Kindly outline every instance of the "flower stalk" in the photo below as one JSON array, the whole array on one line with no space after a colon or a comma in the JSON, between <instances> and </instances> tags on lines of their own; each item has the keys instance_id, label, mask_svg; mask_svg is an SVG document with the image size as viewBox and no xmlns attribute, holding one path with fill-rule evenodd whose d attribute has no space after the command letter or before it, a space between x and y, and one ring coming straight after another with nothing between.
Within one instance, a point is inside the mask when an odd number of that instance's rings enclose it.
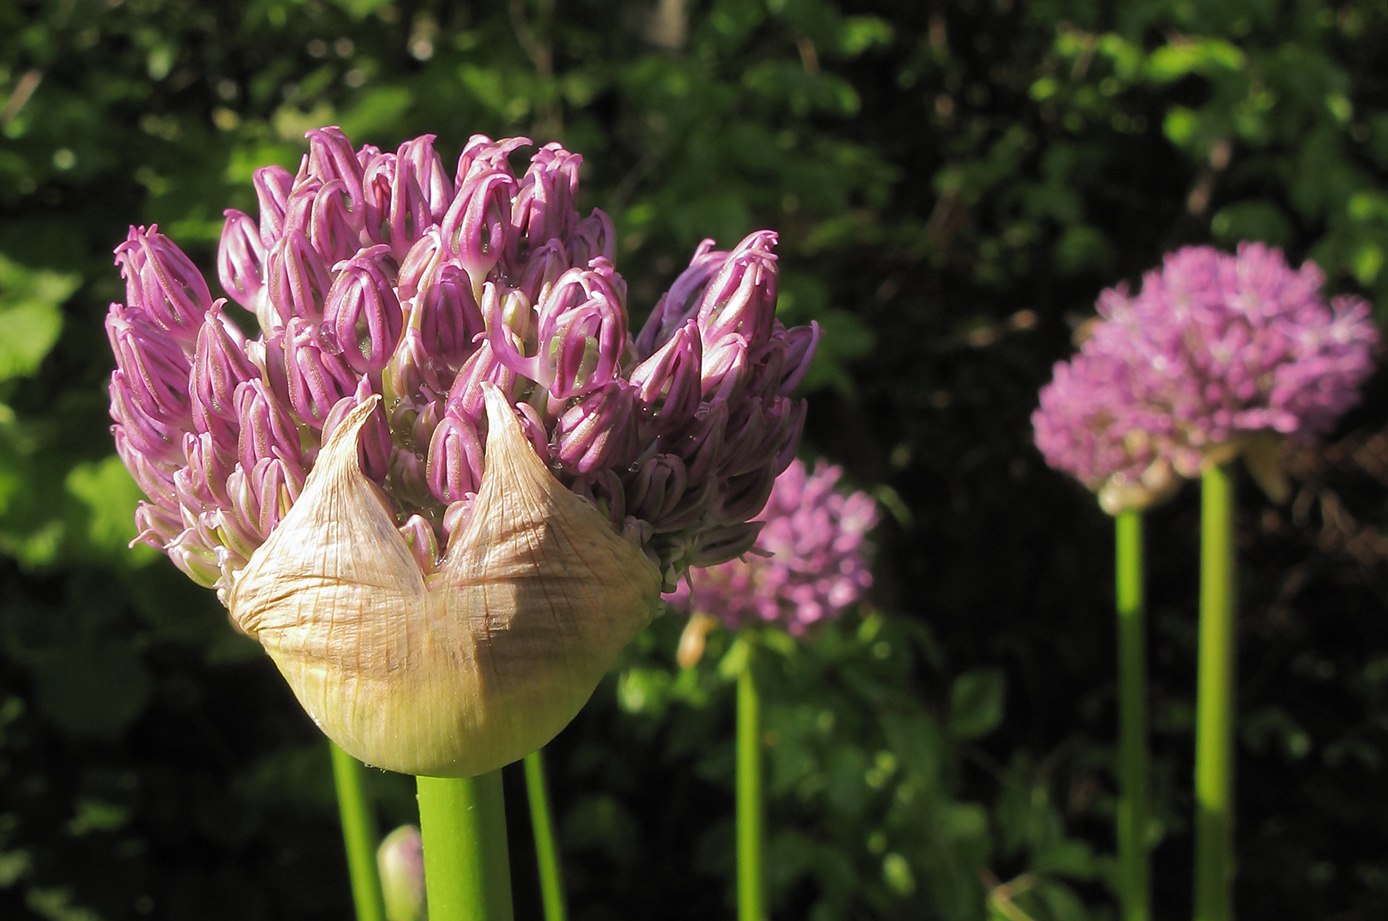
<instances>
[{"instance_id":1,"label":"flower stalk","mask_svg":"<svg viewBox=\"0 0 1388 921\"><path fill-rule=\"evenodd\" d=\"M1119 743L1118 764L1119 802L1117 820L1120 914L1123 921L1148 921L1151 912L1150 871L1147 840L1149 755L1147 733L1147 695L1143 545L1143 517L1140 511L1126 510L1115 517L1115 558L1118 664Z\"/></svg>"},{"instance_id":2,"label":"flower stalk","mask_svg":"<svg viewBox=\"0 0 1388 921\"><path fill-rule=\"evenodd\" d=\"M523 761L545 921L565 921L567 914L562 874L554 828L541 749L527 755Z\"/></svg>"},{"instance_id":3,"label":"flower stalk","mask_svg":"<svg viewBox=\"0 0 1388 921\"><path fill-rule=\"evenodd\" d=\"M843 493L835 488L843 471L820 460L812 470L796 459L771 485L769 496L750 496L746 504L761 507L756 518L765 523L754 551L743 558L691 571L688 580L666 596L668 603L691 614L677 653L681 667L693 667L704 652L706 636L719 622L738 634L728 662L736 671L736 766L735 773L738 921L765 921L768 915L765 864L766 817L762 741L763 702L759 680L759 630L778 627L801 639L863 599L872 583L867 535L879 518L875 501L865 492Z\"/></svg>"},{"instance_id":4,"label":"flower stalk","mask_svg":"<svg viewBox=\"0 0 1388 921\"><path fill-rule=\"evenodd\" d=\"M746 655L737 679L736 702L736 789L737 883L739 921L766 921L765 852L765 806L764 802L761 739L762 702L756 674L757 644L749 637L744 637Z\"/></svg>"},{"instance_id":5,"label":"flower stalk","mask_svg":"<svg viewBox=\"0 0 1388 921\"><path fill-rule=\"evenodd\" d=\"M1194 921L1227 921L1232 917L1235 727L1235 679L1236 645L1234 524L1234 483L1231 469L1213 464L1201 477L1201 561L1196 720L1195 789L1196 796Z\"/></svg>"},{"instance_id":6,"label":"flower stalk","mask_svg":"<svg viewBox=\"0 0 1388 921\"><path fill-rule=\"evenodd\" d=\"M364 786L364 766L333 743L329 742L332 764L355 912L357 921L384 921L384 910L381 885L377 869L378 830Z\"/></svg>"},{"instance_id":7,"label":"flower stalk","mask_svg":"<svg viewBox=\"0 0 1388 921\"><path fill-rule=\"evenodd\" d=\"M416 779L423 842L428 911L430 921L511 921L513 913L502 776L499 770L471 778L447 778L420 776Z\"/></svg>"}]
</instances>

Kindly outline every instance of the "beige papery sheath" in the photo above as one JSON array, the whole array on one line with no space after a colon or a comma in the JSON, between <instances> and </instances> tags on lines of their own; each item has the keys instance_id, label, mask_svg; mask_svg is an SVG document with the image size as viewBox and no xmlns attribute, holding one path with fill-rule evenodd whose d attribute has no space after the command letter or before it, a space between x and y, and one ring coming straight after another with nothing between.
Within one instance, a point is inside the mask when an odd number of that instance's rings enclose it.
<instances>
[{"instance_id":1,"label":"beige papery sheath","mask_svg":"<svg viewBox=\"0 0 1388 921\"><path fill-rule=\"evenodd\" d=\"M229 595L230 616L239 627L262 643L311 717L334 742L367 764L408 774L467 777L494 770L545 745L576 715L624 645L649 621L657 605L661 580L657 567L635 546L614 532L607 518L556 480L530 446L506 398L489 383L484 392L488 426L484 475L462 532L454 534L436 571L425 574L401 535L384 494L360 471L357 436L379 397L356 406L325 442L297 502L239 575Z\"/></svg>"}]
</instances>

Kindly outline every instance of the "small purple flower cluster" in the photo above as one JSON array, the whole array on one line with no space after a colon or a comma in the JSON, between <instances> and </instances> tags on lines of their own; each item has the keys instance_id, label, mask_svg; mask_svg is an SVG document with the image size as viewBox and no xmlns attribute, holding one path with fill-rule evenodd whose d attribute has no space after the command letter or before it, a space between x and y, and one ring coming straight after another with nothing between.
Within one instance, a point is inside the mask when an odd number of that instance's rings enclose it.
<instances>
[{"instance_id":1,"label":"small purple flower cluster","mask_svg":"<svg viewBox=\"0 0 1388 921\"><path fill-rule=\"evenodd\" d=\"M1319 294L1325 278L1312 261L1292 270L1279 250L1244 242L1232 256L1208 247L1187 247L1167 256L1161 269L1147 274L1136 297L1121 286L1101 294L1099 314L1079 352L1070 362L1056 364L1054 380L1041 391L1039 408L1032 417L1037 445L1051 466L1068 471L1116 508L1142 505L1180 483L1175 476L1196 477L1206 463L1226 460L1256 437L1280 436L1305 443L1330 430L1339 416L1359 399L1359 387L1371 372L1378 336L1366 301L1350 296L1337 297L1327 306Z\"/></svg>"},{"instance_id":2,"label":"small purple flower cluster","mask_svg":"<svg viewBox=\"0 0 1388 921\"><path fill-rule=\"evenodd\" d=\"M875 501L864 492L844 494L834 489L843 471L820 460L812 473L797 459L781 474L759 519L765 522L753 554L708 568L690 569L688 580L664 598L675 608L719 618L730 629L774 622L798 637L817 624L836 618L864 597L872 583L866 535L879 519Z\"/></svg>"},{"instance_id":3,"label":"small purple flower cluster","mask_svg":"<svg viewBox=\"0 0 1388 921\"><path fill-rule=\"evenodd\" d=\"M490 381L508 396L535 450L565 486L595 502L617 529L645 548L671 586L686 567L729 560L751 548L761 524L752 521L797 447L806 405L789 397L812 359L818 327L787 329L776 319L775 233L755 232L729 252L704 242L635 338L629 334L625 283L613 266L616 247L612 221L598 209L583 219L574 208L581 158L552 143L538 150L518 177L508 160L528 140L471 138L450 177L429 135L407 141L395 154L353 145L338 128L309 131L309 149L296 175L274 165L255 173L259 218L228 209L216 266L223 289L259 320L260 336L246 338L189 258L155 227L133 229L115 254L127 286L126 304L112 304L106 326L118 364L110 384L116 448L148 498L136 513L141 540L163 550L195 581L224 590L295 502L324 440L350 409L377 394L384 399L360 438L361 469L383 489L425 572L432 570L465 519L485 467L486 422L481 386Z\"/></svg>"}]
</instances>

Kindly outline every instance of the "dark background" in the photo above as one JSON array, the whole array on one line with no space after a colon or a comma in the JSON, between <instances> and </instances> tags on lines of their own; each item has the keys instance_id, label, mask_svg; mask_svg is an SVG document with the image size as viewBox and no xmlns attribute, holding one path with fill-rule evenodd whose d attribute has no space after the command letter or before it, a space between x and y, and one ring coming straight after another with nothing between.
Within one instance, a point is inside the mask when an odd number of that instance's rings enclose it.
<instances>
[{"instance_id":1,"label":"dark background","mask_svg":"<svg viewBox=\"0 0 1388 921\"><path fill-rule=\"evenodd\" d=\"M727 246L758 226L780 231L784 319L824 325L803 454L835 460L883 503L874 602L802 648L782 641L767 665L773 908L784 919L1111 919L1114 701L1110 523L1087 493L1044 465L1029 440L1035 396L1103 287L1137 278L1176 245L1261 239L1323 266L1331 293L1357 293L1388 309L1388 77L1372 64L1388 44L1388 12L1373 0L859 3L818 0L393 2L389 0L274 0L221 4L152 0L21 0L0 5L0 918L347 919L350 907L325 746L256 645L234 633L217 602L148 548L126 550L137 492L111 450L103 313L124 291L110 254L131 223L158 223L211 275L223 207L253 208L253 168L299 161L304 129L330 123L384 149L430 131L447 161L473 133L560 141L585 156L581 205L612 214L638 320L706 235ZM1297 489L1277 508L1240 481L1241 622L1237 904L1242 918L1373 919L1388 916L1388 630L1384 627L1388 384L1380 374L1325 449L1288 455ZM731 692L718 636L698 670L672 664L680 624L671 616L639 638L584 712L547 750L574 919L731 917ZM1157 911L1165 919L1189 913L1196 489L1148 516ZM539 917L522 787L508 776L518 918ZM383 827L415 818L410 780L373 774Z\"/></svg>"}]
</instances>

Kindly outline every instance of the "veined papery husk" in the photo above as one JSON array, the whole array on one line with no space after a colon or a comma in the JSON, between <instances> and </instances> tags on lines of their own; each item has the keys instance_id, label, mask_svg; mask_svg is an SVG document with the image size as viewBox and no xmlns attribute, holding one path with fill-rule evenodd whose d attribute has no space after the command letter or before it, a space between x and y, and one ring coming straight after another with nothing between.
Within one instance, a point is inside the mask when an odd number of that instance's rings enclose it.
<instances>
[{"instance_id":1,"label":"veined papery husk","mask_svg":"<svg viewBox=\"0 0 1388 921\"><path fill-rule=\"evenodd\" d=\"M557 481L531 447L504 396L492 385L484 385L488 426L484 474L462 533L455 533L436 572L425 575L400 533L385 496L359 469L358 436L378 397L356 406L324 443L299 499L236 580L228 598L232 621L262 643L311 717L334 742L366 764L409 774L462 777L484 774L542 747L576 715L620 650L649 620L658 604L661 579L657 568L638 548L615 533L605 515Z\"/></svg>"}]
</instances>

